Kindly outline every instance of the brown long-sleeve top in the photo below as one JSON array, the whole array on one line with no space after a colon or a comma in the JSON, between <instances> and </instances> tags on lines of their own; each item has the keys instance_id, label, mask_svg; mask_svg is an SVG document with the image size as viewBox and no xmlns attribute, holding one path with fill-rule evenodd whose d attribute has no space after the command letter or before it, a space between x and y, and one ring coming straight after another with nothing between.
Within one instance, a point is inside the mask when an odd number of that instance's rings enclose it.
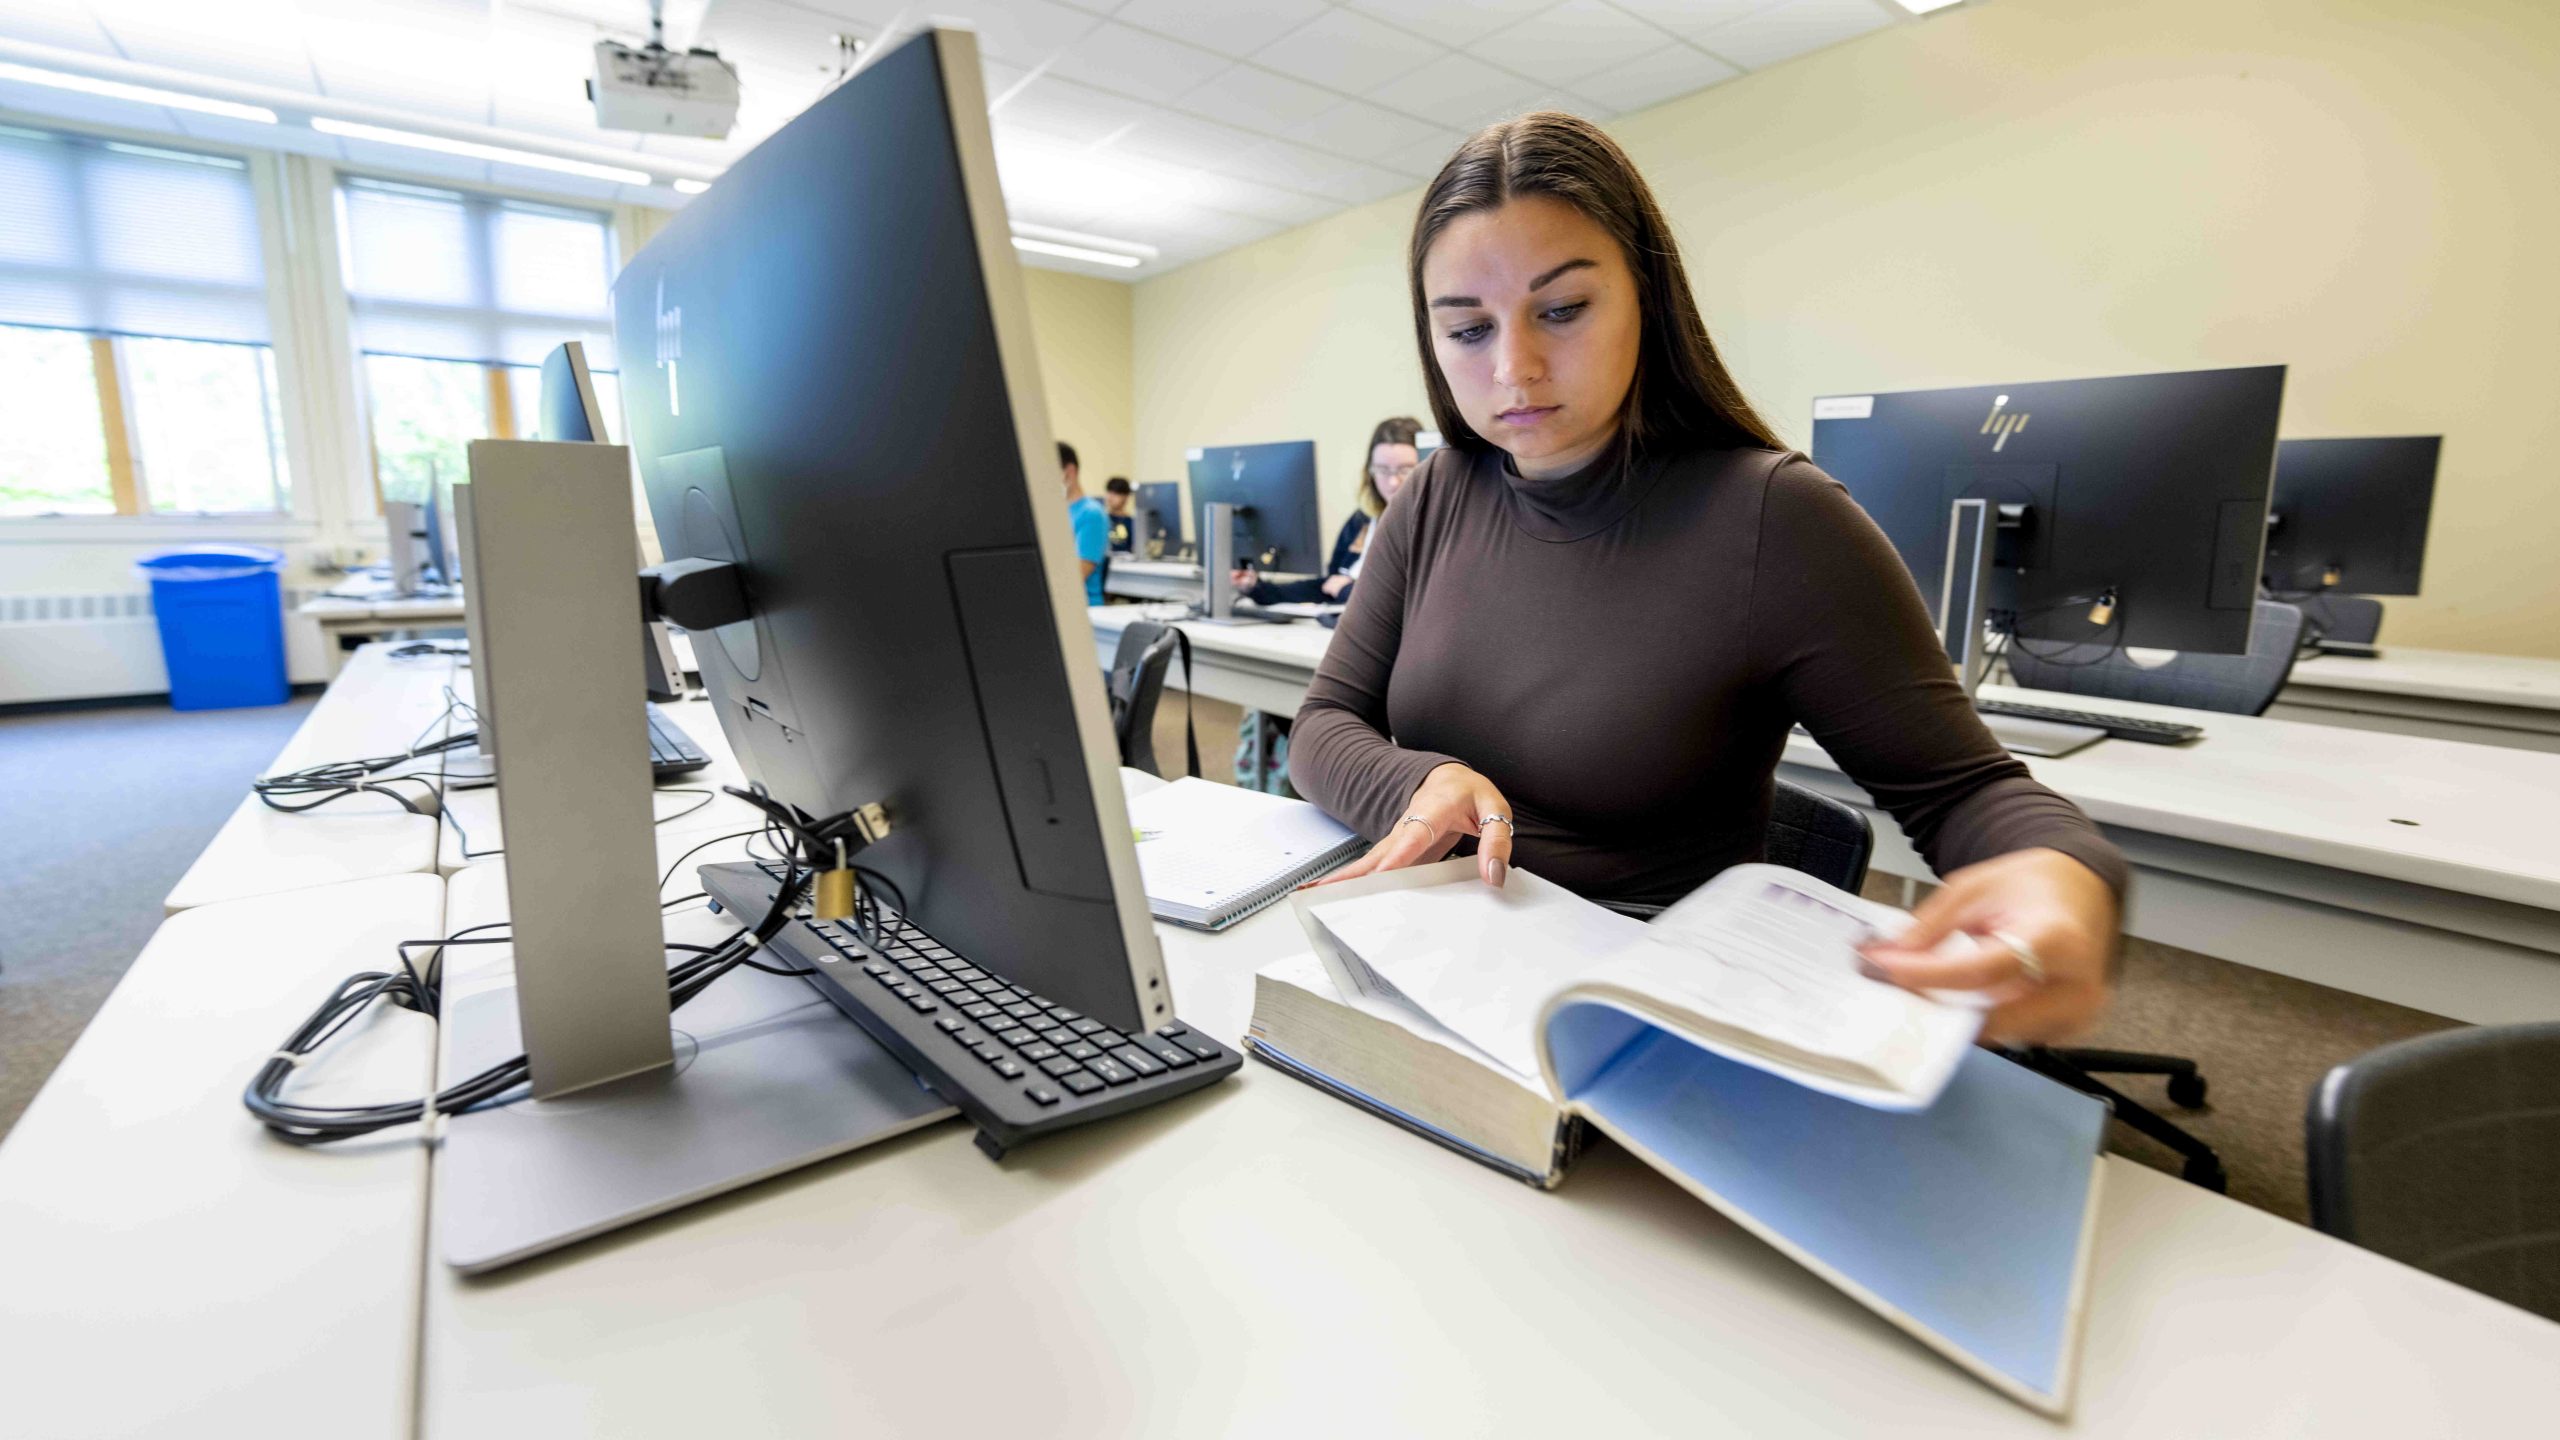
<instances>
[{"instance_id":1,"label":"brown long-sleeve top","mask_svg":"<svg viewBox=\"0 0 2560 1440\"><path fill-rule=\"evenodd\" d=\"M1514 863L1590 897L1665 904L1762 850L1774 773L1791 724L1801 723L1889 813L1939 873L2020 848L2050 847L2085 862L2122 895L2126 862L2078 808L2038 783L1993 740L1963 695L1909 575L1884 536L1841 486L1800 455L1759 449L1701 449L1539 482L1519 477L1501 453L1438 452L1414 475L1381 522L1350 602L1293 729L1291 770L1301 792L1372 839L1386 835L1432 768L1463 761L1501 788L1515 821Z\"/></svg>"}]
</instances>

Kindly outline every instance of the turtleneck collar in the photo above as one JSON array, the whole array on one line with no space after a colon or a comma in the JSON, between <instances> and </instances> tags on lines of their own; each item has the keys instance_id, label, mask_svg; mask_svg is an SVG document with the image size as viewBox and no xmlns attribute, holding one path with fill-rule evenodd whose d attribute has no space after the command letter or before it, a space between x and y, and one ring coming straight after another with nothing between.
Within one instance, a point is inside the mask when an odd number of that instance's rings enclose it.
<instances>
[{"instance_id":1,"label":"turtleneck collar","mask_svg":"<svg viewBox=\"0 0 2560 1440\"><path fill-rule=\"evenodd\" d=\"M1662 470L1659 463L1642 457L1621 468L1614 446L1590 464L1566 475L1536 481L1519 475L1508 453L1492 450L1492 462L1508 496L1515 525L1535 539L1565 544L1587 538L1615 525L1640 503Z\"/></svg>"}]
</instances>

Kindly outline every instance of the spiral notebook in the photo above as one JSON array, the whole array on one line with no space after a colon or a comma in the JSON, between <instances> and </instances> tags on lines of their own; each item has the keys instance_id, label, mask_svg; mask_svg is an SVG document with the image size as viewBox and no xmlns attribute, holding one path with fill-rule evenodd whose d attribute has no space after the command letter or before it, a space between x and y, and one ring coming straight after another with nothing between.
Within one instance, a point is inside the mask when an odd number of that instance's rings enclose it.
<instances>
[{"instance_id":1,"label":"spiral notebook","mask_svg":"<svg viewBox=\"0 0 2560 1440\"><path fill-rule=\"evenodd\" d=\"M1145 888L1154 917L1193 929L1222 930L1285 897L1295 886L1339 866L1366 848L1360 836L1311 804L1195 778L1183 778L1130 799L1129 811Z\"/></svg>"}]
</instances>

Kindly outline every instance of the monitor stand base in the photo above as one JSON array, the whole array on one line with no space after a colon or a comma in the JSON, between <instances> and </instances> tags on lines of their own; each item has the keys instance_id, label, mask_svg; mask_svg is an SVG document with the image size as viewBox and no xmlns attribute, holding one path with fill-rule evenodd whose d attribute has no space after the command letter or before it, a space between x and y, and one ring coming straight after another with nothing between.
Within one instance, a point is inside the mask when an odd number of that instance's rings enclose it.
<instances>
[{"instance_id":1,"label":"monitor stand base","mask_svg":"<svg viewBox=\"0 0 2560 1440\"><path fill-rule=\"evenodd\" d=\"M2053 722L2018 716L1981 715L1983 722L2003 748L2013 753L2042 758L2054 758L2070 754L2106 737L2108 732L2095 727Z\"/></svg>"},{"instance_id":2,"label":"monitor stand base","mask_svg":"<svg viewBox=\"0 0 2560 1440\"><path fill-rule=\"evenodd\" d=\"M523 1098L450 1117L435 1168L438 1247L446 1262L468 1275L485 1272L922 1127L958 1113L806 981L740 966L709 987L674 1017L677 1062L661 1069L543 1101ZM443 1007L441 1084L451 1084L522 1052L512 975L477 983L455 976Z\"/></svg>"}]
</instances>

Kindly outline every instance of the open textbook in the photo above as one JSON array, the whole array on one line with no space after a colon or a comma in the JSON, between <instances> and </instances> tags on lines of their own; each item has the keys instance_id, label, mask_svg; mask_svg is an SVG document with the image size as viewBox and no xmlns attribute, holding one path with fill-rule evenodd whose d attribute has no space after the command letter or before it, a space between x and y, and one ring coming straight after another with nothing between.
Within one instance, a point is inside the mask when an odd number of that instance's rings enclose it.
<instances>
[{"instance_id":1,"label":"open textbook","mask_svg":"<svg viewBox=\"0 0 2560 1440\"><path fill-rule=\"evenodd\" d=\"M1474 860L1457 860L1299 892L1292 903L1315 951L1261 972L1247 1047L1267 1064L1542 1189L1558 1185L1590 1129L1608 1135L1699 1198L2011 1397L2049 1414L2067 1414L2098 1185L2102 1106L1975 1046L1979 1009L1865 979L1852 948L1860 938L1897 929L1908 917L1782 868L1754 865L1730 870L1647 925L1605 910L1516 868L1504 890L1482 884Z\"/></svg>"}]
</instances>

